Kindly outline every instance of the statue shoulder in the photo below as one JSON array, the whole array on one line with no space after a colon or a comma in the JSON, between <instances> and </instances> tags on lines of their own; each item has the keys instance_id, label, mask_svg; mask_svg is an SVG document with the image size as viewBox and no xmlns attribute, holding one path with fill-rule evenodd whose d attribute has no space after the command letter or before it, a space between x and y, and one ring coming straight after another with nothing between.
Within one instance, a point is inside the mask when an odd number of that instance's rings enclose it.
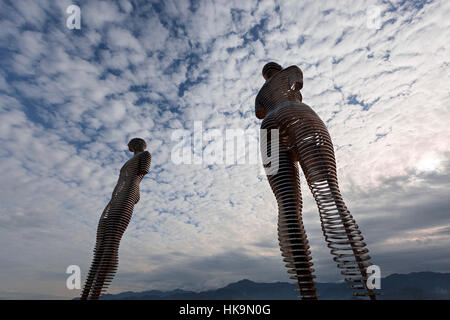
<instances>
[{"instance_id":1,"label":"statue shoulder","mask_svg":"<svg viewBox=\"0 0 450 320\"><path fill-rule=\"evenodd\" d=\"M312 110L312 109L309 105L302 102L300 104L303 106L308 108Z\"/></svg>"},{"instance_id":2,"label":"statue shoulder","mask_svg":"<svg viewBox=\"0 0 450 320\"><path fill-rule=\"evenodd\" d=\"M289 77L297 77L302 79L303 78L303 74L301 70L298 66L294 65L293 65L284 69L283 72L285 72L289 74Z\"/></svg>"},{"instance_id":3,"label":"statue shoulder","mask_svg":"<svg viewBox=\"0 0 450 320\"><path fill-rule=\"evenodd\" d=\"M258 119L262 119L264 118L266 113L264 105L261 96L261 92L262 92L264 88L264 84L263 86L258 93L255 99L255 114Z\"/></svg>"},{"instance_id":4,"label":"statue shoulder","mask_svg":"<svg viewBox=\"0 0 450 320\"><path fill-rule=\"evenodd\" d=\"M282 70L285 71L297 71L302 72L300 68L299 67L295 65L290 65L292 66L287 67L284 69Z\"/></svg>"},{"instance_id":5,"label":"statue shoulder","mask_svg":"<svg viewBox=\"0 0 450 320\"><path fill-rule=\"evenodd\" d=\"M294 65L282 70L287 73L287 77L289 82L289 87L293 90L298 91L302 89L303 87L303 74L301 70L298 66Z\"/></svg>"},{"instance_id":6,"label":"statue shoulder","mask_svg":"<svg viewBox=\"0 0 450 320\"><path fill-rule=\"evenodd\" d=\"M142 152L139 156L139 158L141 162L148 162L148 164L151 160L151 153L149 151L146 151Z\"/></svg>"},{"instance_id":7,"label":"statue shoulder","mask_svg":"<svg viewBox=\"0 0 450 320\"><path fill-rule=\"evenodd\" d=\"M150 158L151 158L151 153L148 151L144 151L143 153L142 151L141 157Z\"/></svg>"}]
</instances>

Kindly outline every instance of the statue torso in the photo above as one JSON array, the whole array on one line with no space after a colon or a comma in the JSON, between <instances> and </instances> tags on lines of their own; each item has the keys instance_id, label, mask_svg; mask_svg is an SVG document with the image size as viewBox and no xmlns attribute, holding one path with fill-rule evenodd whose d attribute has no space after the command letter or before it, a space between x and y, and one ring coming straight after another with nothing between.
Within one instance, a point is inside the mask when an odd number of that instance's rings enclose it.
<instances>
[{"instance_id":1,"label":"statue torso","mask_svg":"<svg viewBox=\"0 0 450 320\"><path fill-rule=\"evenodd\" d=\"M143 170L148 171L150 164L150 159L151 157L149 151L145 151L136 155L135 155L130 159L122 166L116 188L112 198L119 196L122 192L129 193L127 192L136 193L139 198L139 184L145 174L139 171ZM144 166L147 168L140 168Z\"/></svg>"},{"instance_id":2,"label":"statue torso","mask_svg":"<svg viewBox=\"0 0 450 320\"><path fill-rule=\"evenodd\" d=\"M300 69L296 66L291 66L282 70L267 80L260 90L256 98L255 103L255 108L264 108L266 115L285 102L301 102L302 98L301 97L300 91L291 89L293 82L298 81L302 81Z\"/></svg>"}]
</instances>

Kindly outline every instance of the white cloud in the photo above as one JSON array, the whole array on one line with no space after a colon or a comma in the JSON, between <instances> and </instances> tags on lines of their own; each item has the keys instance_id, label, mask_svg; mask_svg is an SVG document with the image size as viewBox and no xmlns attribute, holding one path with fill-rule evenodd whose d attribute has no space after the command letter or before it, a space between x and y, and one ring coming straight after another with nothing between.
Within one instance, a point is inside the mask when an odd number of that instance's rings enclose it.
<instances>
[{"instance_id":1,"label":"white cloud","mask_svg":"<svg viewBox=\"0 0 450 320\"><path fill-rule=\"evenodd\" d=\"M263 82L261 67L272 58L284 65L299 64L304 74L303 98L326 122L334 142L341 186L348 205L366 236L371 252L393 272L405 272L388 260L388 242L401 256L403 243L413 236L417 227L399 223L388 213L392 202L396 204L393 216L408 221L412 197L416 197L418 210L414 211L415 223L429 222L420 231L437 249L448 245L448 240L439 236L438 224L449 225L439 195L448 193L448 184L438 182L448 178L449 132L446 124L449 119L448 69L449 5L444 1L429 2L420 10L404 3L409 9L386 11L397 3L341 1L338 9L333 1L232 2L218 3L204 1L191 6L188 2L163 2L158 13L151 3L138 8L125 0L119 3L90 1L82 5L82 30L78 34L65 29L65 1L48 8L29 2L16 3L1 20L0 131L0 173L2 177L0 218L2 255L0 282L12 296L19 292L70 297L79 294L65 290L65 268L70 264L78 264L87 272L95 239L96 224L116 182L119 169L129 156L125 148L129 139L139 136L147 140L152 157L152 171L141 183L141 199L121 244L119 272L110 291L181 288L204 289L246 277L261 281L287 280L276 243L276 202L267 182L255 165L234 166L174 165L169 154L176 142L170 140L173 129L193 129L193 121L203 120L204 129L258 128L260 123L254 116L254 99ZM338 280L337 272L322 238L315 205L302 176L305 221L320 281ZM365 10L372 3L382 8L382 30L368 29L365 24ZM207 269L228 256L240 260L214 270ZM59 21L43 29L42 24L51 17ZM429 248L422 242L417 254ZM438 191L433 195L424 192L431 188ZM440 270L450 267L441 263Z\"/></svg>"}]
</instances>

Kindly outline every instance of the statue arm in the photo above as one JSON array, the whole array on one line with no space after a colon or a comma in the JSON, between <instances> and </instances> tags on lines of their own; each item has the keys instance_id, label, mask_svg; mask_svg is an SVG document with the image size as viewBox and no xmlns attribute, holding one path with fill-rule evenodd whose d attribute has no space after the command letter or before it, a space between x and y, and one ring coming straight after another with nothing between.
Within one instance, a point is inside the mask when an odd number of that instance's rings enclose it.
<instances>
[{"instance_id":1,"label":"statue arm","mask_svg":"<svg viewBox=\"0 0 450 320\"><path fill-rule=\"evenodd\" d=\"M144 151L139 160L139 174L141 174L145 175L149 172L151 161L151 156L150 152L146 151Z\"/></svg>"},{"instance_id":2,"label":"statue arm","mask_svg":"<svg viewBox=\"0 0 450 320\"><path fill-rule=\"evenodd\" d=\"M111 199L109 203L107 204L109 205L111 201L114 197L119 184L119 180L116 184L116 186L115 186L111 195Z\"/></svg>"},{"instance_id":3,"label":"statue arm","mask_svg":"<svg viewBox=\"0 0 450 320\"><path fill-rule=\"evenodd\" d=\"M289 87L290 89L295 91L299 91L302 89L303 85L303 76L302 72L300 68L296 66L292 66L288 68L290 68L288 77L289 81Z\"/></svg>"},{"instance_id":4,"label":"statue arm","mask_svg":"<svg viewBox=\"0 0 450 320\"><path fill-rule=\"evenodd\" d=\"M111 202L113 200L110 200L103 211L101 216L100 218L100 222L104 217L105 219L105 217L109 211L109 206L110 208Z\"/></svg>"},{"instance_id":5,"label":"statue arm","mask_svg":"<svg viewBox=\"0 0 450 320\"><path fill-rule=\"evenodd\" d=\"M257 118L260 119L264 119L264 118L266 114L265 108L258 103L258 100L256 100L255 103L255 113Z\"/></svg>"}]
</instances>

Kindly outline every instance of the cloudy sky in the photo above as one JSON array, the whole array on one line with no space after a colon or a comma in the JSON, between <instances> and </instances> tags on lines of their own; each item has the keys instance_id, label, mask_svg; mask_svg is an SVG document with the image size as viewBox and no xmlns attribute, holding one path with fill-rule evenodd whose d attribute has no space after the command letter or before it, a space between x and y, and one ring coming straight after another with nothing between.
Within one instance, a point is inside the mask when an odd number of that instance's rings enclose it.
<instances>
[{"instance_id":1,"label":"cloudy sky","mask_svg":"<svg viewBox=\"0 0 450 320\"><path fill-rule=\"evenodd\" d=\"M297 65L304 71L303 101L312 107L326 123L334 142L342 195L366 238L374 263L380 266L383 275L416 271L450 272L450 134L449 85L450 1L296 1L160 1L1 1L0 8L0 298L74 298L80 291L66 289L67 265L80 265L83 282L90 265L98 220L117 180L120 167L130 156L125 144L133 137L146 138L152 157L151 171L141 183L141 197L121 244L119 270L108 292L181 289L200 290L214 288L245 278L263 282L289 281L277 245L277 204L258 163L178 164L172 158L180 142L173 139L174 132L193 132L194 122L202 123L204 135L201 146L205 151L222 141L208 138L208 131L225 135L226 129L245 129L256 134L261 122L254 115L254 98L264 81L260 69L271 59L285 66ZM319 282L342 280L323 239L314 201L301 175L305 221ZM73 3L81 7L81 30L66 28L66 8Z\"/></svg>"}]
</instances>

